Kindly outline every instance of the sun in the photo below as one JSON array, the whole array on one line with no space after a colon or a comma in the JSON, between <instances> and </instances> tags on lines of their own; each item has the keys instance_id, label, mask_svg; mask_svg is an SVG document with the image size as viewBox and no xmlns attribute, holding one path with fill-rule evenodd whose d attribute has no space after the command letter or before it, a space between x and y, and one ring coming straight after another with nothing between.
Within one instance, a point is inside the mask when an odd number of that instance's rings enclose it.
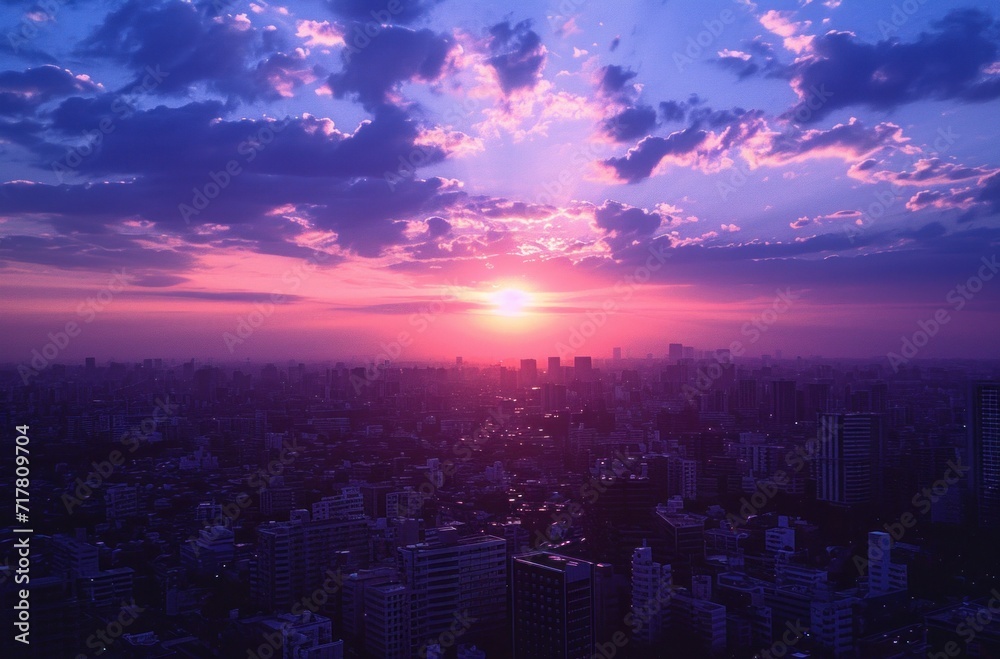
<instances>
[{"instance_id":1,"label":"sun","mask_svg":"<svg viewBox=\"0 0 1000 659\"><path fill-rule=\"evenodd\" d=\"M508 288L503 289L491 294L490 299L494 307L494 313L498 315L511 317L524 315L526 307L530 306L531 300L531 296L524 291L518 289Z\"/></svg>"}]
</instances>

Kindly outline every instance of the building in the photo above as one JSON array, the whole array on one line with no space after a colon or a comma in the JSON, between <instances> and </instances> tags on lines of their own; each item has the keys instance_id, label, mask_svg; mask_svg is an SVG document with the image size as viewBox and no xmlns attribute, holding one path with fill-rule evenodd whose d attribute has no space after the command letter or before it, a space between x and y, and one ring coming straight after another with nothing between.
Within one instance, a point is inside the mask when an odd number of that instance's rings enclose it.
<instances>
[{"instance_id":1,"label":"building","mask_svg":"<svg viewBox=\"0 0 1000 659\"><path fill-rule=\"evenodd\" d=\"M358 519L364 516L364 501L360 487L343 487L338 495L324 497L312 505L312 520L326 520L333 519L337 520Z\"/></svg>"},{"instance_id":2,"label":"building","mask_svg":"<svg viewBox=\"0 0 1000 659\"><path fill-rule=\"evenodd\" d=\"M505 539L487 535L459 538L457 530L451 527L438 528L433 541L399 547L404 583L410 593L410 643L412 649L436 642L440 635L451 630L457 616L474 621L474 629L463 630L463 638L502 632L506 625L507 544Z\"/></svg>"},{"instance_id":3,"label":"building","mask_svg":"<svg viewBox=\"0 0 1000 659\"><path fill-rule=\"evenodd\" d=\"M342 564L349 566L365 566L368 561L368 542L367 523L364 519L350 520L329 520L309 521L309 512L296 510L295 518L287 522L271 522L258 528L256 571L252 586L260 605L267 611L289 608L297 601L314 590L327 571Z\"/></svg>"},{"instance_id":4,"label":"building","mask_svg":"<svg viewBox=\"0 0 1000 659\"><path fill-rule=\"evenodd\" d=\"M882 449L883 442L881 416L872 414L822 414L818 431L819 448L816 460L817 476L817 500L841 506L856 506L873 502L879 491L877 480L881 479Z\"/></svg>"},{"instance_id":5,"label":"building","mask_svg":"<svg viewBox=\"0 0 1000 659\"><path fill-rule=\"evenodd\" d=\"M535 359L522 359L520 362L520 386L525 387L530 387L538 383L537 367L537 363Z\"/></svg>"},{"instance_id":6,"label":"building","mask_svg":"<svg viewBox=\"0 0 1000 659\"><path fill-rule=\"evenodd\" d=\"M410 611L410 594L405 585L397 581L393 581L370 586L364 590L364 611L365 627L364 646L369 655L389 659L409 659L411 650L410 633L411 626Z\"/></svg>"},{"instance_id":7,"label":"building","mask_svg":"<svg viewBox=\"0 0 1000 659\"><path fill-rule=\"evenodd\" d=\"M514 659L574 659L591 656L594 652L596 637L595 612L595 564L550 553L537 553L514 558L512 571Z\"/></svg>"},{"instance_id":8,"label":"building","mask_svg":"<svg viewBox=\"0 0 1000 659\"><path fill-rule=\"evenodd\" d=\"M878 597L907 589L907 566L891 562L892 544L892 538L888 533L877 531L868 533L868 597Z\"/></svg>"},{"instance_id":9,"label":"building","mask_svg":"<svg viewBox=\"0 0 1000 659\"><path fill-rule=\"evenodd\" d=\"M970 442L969 453L972 457L972 483L976 504L978 525L984 528L996 528L1000 519L1000 383L992 382L978 382L973 384L970 411L971 420L969 424Z\"/></svg>"},{"instance_id":10,"label":"building","mask_svg":"<svg viewBox=\"0 0 1000 659\"><path fill-rule=\"evenodd\" d=\"M640 643L651 644L659 640L669 627L669 600L673 592L671 565L654 562L651 548L645 545L633 550L631 582L631 613L634 622L633 626L633 638Z\"/></svg>"}]
</instances>

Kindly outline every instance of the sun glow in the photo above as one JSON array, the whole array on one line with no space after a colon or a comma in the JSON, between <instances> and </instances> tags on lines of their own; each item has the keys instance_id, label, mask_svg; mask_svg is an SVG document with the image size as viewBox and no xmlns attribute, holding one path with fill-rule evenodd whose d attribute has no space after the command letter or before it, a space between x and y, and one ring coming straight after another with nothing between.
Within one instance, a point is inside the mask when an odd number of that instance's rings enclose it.
<instances>
[{"instance_id":1,"label":"sun glow","mask_svg":"<svg viewBox=\"0 0 1000 659\"><path fill-rule=\"evenodd\" d=\"M490 296L490 300L494 307L494 313L502 316L515 317L524 315L526 308L530 306L531 300L531 296L524 291L517 289L512 289L508 288L497 291Z\"/></svg>"}]
</instances>

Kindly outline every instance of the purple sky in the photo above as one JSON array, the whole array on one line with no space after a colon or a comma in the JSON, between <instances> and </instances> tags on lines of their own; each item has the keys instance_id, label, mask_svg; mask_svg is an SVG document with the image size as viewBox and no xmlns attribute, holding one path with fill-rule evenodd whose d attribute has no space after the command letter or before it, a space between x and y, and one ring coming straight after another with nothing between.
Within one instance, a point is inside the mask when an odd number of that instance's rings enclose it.
<instances>
[{"instance_id":1,"label":"purple sky","mask_svg":"<svg viewBox=\"0 0 1000 659\"><path fill-rule=\"evenodd\" d=\"M25 362L71 322L79 326L57 359L162 357L245 358L369 358L388 350L397 359L607 354L620 345L627 355L664 354L669 341L714 349L739 341L748 353L883 357L923 328L932 334L919 356L999 356L1000 282L993 282L1000 202L997 103L1000 92L1000 15L994 2L914 3L908 15L895 2L843 3L839 0L662 2L390 0L317 0L283 3L165 0L36 3L0 0L0 295L0 360Z\"/></svg>"}]
</instances>

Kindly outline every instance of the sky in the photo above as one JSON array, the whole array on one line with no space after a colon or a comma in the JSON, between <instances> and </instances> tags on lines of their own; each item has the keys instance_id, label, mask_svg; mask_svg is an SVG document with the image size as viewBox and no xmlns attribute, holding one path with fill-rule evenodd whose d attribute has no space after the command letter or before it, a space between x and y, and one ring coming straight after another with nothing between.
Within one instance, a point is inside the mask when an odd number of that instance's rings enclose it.
<instances>
[{"instance_id":1,"label":"sky","mask_svg":"<svg viewBox=\"0 0 1000 659\"><path fill-rule=\"evenodd\" d=\"M993 2L886 2L705 0L460 2L456 0L306 0L281 3L205 0L0 1L0 360L16 363L143 358L441 360L593 355L663 356L669 342L763 354L841 357L998 357L1000 161L996 115L1000 96L1000 11Z\"/></svg>"}]
</instances>

